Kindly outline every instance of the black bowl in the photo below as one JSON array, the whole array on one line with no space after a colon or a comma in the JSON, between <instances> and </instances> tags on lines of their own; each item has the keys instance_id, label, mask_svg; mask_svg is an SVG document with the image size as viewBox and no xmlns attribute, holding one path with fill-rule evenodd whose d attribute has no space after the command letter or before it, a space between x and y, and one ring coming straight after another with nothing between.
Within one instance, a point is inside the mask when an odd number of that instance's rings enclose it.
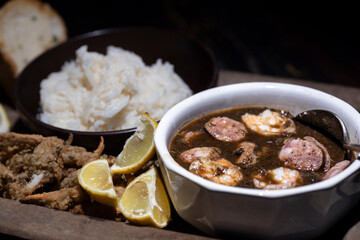
<instances>
[{"instance_id":1,"label":"black bowl","mask_svg":"<svg viewBox=\"0 0 360 240\"><path fill-rule=\"evenodd\" d=\"M50 73L60 71L64 63L75 58L75 52L80 46L88 45L88 50L105 53L107 46L111 45L132 51L143 58L144 62L148 65L153 64L159 57L164 61L168 61L174 65L174 70L188 85L195 93L215 86L217 82L218 70L213 54L205 45L181 32L169 30L152 28L138 28L125 28L100 30L84 34L74 38L46 52L37 58L28 65L17 79L15 90L15 104L22 120L31 132L48 136L57 136L66 140L72 132L74 137L73 144L87 148L89 151L93 151L98 145L100 140L100 136L103 136L105 141L105 153L116 155L120 153L124 143L134 132L136 128L115 131L101 132L92 132L76 131L55 127L40 121L37 117L39 112L40 92L40 83L43 79L47 78Z\"/></svg>"}]
</instances>

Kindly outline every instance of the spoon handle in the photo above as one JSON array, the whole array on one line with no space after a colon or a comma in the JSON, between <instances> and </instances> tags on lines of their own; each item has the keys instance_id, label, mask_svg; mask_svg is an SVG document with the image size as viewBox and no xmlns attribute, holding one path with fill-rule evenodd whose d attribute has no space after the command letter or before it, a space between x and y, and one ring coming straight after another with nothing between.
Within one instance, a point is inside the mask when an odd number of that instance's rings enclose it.
<instances>
[{"instance_id":1,"label":"spoon handle","mask_svg":"<svg viewBox=\"0 0 360 240\"><path fill-rule=\"evenodd\" d=\"M344 143L343 146L344 148L350 150L358 152L360 152L360 144L346 143L348 144Z\"/></svg>"}]
</instances>

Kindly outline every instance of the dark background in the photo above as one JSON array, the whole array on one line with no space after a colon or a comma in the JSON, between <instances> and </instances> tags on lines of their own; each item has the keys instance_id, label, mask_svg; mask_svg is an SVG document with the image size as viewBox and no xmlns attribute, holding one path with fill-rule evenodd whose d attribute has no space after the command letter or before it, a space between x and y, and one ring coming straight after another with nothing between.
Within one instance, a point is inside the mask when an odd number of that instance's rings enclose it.
<instances>
[{"instance_id":1,"label":"dark background","mask_svg":"<svg viewBox=\"0 0 360 240\"><path fill-rule=\"evenodd\" d=\"M321 82L333 83L351 86L360 86L360 53L358 45L359 15L356 11L355 0L351 5L345 1L289 1L285 2L273 1L193 1L189 0L177 1L143 1L139 0L131 1L55 1L48 1L63 17L67 25L69 37L102 28L129 26L155 26L182 30L204 42L214 53L220 69L233 70L268 75L303 79Z\"/></svg>"},{"instance_id":2,"label":"dark background","mask_svg":"<svg viewBox=\"0 0 360 240\"><path fill-rule=\"evenodd\" d=\"M360 87L360 54L358 33L360 20L355 1L274 1L221 1L189 0L177 1L155 0L112 1L108 0L96 1L64 0L43 0L51 5L63 18L67 26L69 38L84 33L104 28L135 26L151 26L181 30L198 39L204 43L211 49L215 56L220 69L282 77L295 78L319 82L330 83ZM6 1L0 0L0 8ZM2 96L2 101L9 102Z\"/></svg>"}]
</instances>

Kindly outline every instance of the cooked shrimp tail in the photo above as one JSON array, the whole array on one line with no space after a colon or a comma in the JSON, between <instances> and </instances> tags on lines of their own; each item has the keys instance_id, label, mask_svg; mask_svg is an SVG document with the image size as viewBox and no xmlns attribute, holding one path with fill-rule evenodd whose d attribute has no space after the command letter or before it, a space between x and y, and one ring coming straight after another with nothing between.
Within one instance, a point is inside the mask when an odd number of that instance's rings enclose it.
<instances>
[{"instance_id":1,"label":"cooked shrimp tail","mask_svg":"<svg viewBox=\"0 0 360 240\"><path fill-rule=\"evenodd\" d=\"M21 199L20 198L20 202L25 203L27 203L35 201L43 201L50 196L56 196L60 195L60 193L59 191L55 191L53 192L49 192L37 194L29 195Z\"/></svg>"},{"instance_id":2,"label":"cooked shrimp tail","mask_svg":"<svg viewBox=\"0 0 360 240\"><path fill-rule=\"evenodd\" d=\"M267 109L258 115L250 114L247 113L242 116L242 119L246 126L253 131L266 136L279 135L283 133L296 133L296 126L293 120L277 112L272 111Z\"/></svg>"},{"instance_id":3,"label":"cooked shrimp tail","mask_svg":"<svg viewBox=\"0 0 360 240\"><path fill-rule=\"evenodd\" d=\"M65 142L64 145L71 145L71 144L73 140L73 135L74 134L70 133L68 138Z\"/></svg>"},{"instance_id":4,"label":"cooked shrimp tail","mask_svg":"<svg viewBox=\"0 0 360 240\"><path fill-rule=\"evenodd\" d=\"M100 158L101 155L104 150L105 146L104 143L104 139L101 135L100 140L100 142L97 148L94 152L93 157L94 158L90 160L95 160Z\"/></svg>"},{"instance_id":5,"label":"cooked shrimp tail","mask_svg":"<svg viewBox=\"0 0 360 240\"><path fill-rule=\"evenodd\" d=\"M235 186L243 179L243 175L239 167L233 164L229 161L225 159L221 158L214 160L207 158L203 157L199 157L198 159L192 162L189 168L189 171L197 175L214 182L225 185Z\"/></svg>"}]
</instances>

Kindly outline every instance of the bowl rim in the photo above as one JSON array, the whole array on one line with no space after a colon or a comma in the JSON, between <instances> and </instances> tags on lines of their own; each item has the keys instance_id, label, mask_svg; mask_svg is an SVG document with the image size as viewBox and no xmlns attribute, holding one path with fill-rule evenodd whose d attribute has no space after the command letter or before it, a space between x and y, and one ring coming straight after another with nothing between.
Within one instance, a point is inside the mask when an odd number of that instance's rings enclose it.
<instances>
[{"instance_id":1,"label":"bowl rim","mask_svg":"<svg viewBox=\"0 0 360 240\"><path fill-rule=\"evenodd\" d=\"M166 141L166 132L168 128L174 127L173 121L177 114L184 110L184 107L187 107L200 99L208 98L209 96L213 97L217 94L224 94L240 87L248 87L277 88L297 89L304 91L309 91L315 94L320 94L321 96L328 97L347 108L347 110L352 111L360 117L360 113L351 106L351 105L340 99L322 91L316 89L295 84L272 82L252 82L248 83L239 83L222 86L202 91L180 102L167 111L160 122L154 137L155 146L161 162L163 163L166 169L177 174L186 179L210 191L236 194L267 198L278 198L285 197L312 192L319 191L331 188L340 183L360 169L360 161L357 159L352 162L345 170L333 177L327 180L293 188L276 190L269 190L235 187L218 184L205 179L190 172L178 164L171 156L168 149L168 144ZM194 119L194 117L190 117L188 120ZM180 126L177 126L177 131Z\"/></svg>"},{"instance_id":2,"label":"bowl rim","mask_svg":"<svg viewBox=\"0 0 360 240\"><path fill-rule=\"evenodd\" d=\"M35 116L34 116L28 111L24 107L17 97L20 86L19 82L21 81L24 72L40 59L45 57L50 53L73 43L79 41L89 38L99 37L100 36L129 31L152 31L175 34L184 38L188 40L204 50L211 62L212 68L214 71L211 81L208 84L210 88L216 86L217 78L218 80L219 70L213 52L206 45L196 38L180 30L171 29L158 27L144 26L146 27L118 27L99 29L77 35L58 45L44 52L31 61L24 69L16 79L14 90L15 102L15 106L20 115L21 118L26 121L31 122L32 125L43 128L48 129L53 132L70 133L77 135L81 135L85 136L96 135L103 136L119 134L130 133L135 131L136 127L118 130L106 131L84 131L74 130L57 127L41 121Z\"/></svg>"}]
</instances>

